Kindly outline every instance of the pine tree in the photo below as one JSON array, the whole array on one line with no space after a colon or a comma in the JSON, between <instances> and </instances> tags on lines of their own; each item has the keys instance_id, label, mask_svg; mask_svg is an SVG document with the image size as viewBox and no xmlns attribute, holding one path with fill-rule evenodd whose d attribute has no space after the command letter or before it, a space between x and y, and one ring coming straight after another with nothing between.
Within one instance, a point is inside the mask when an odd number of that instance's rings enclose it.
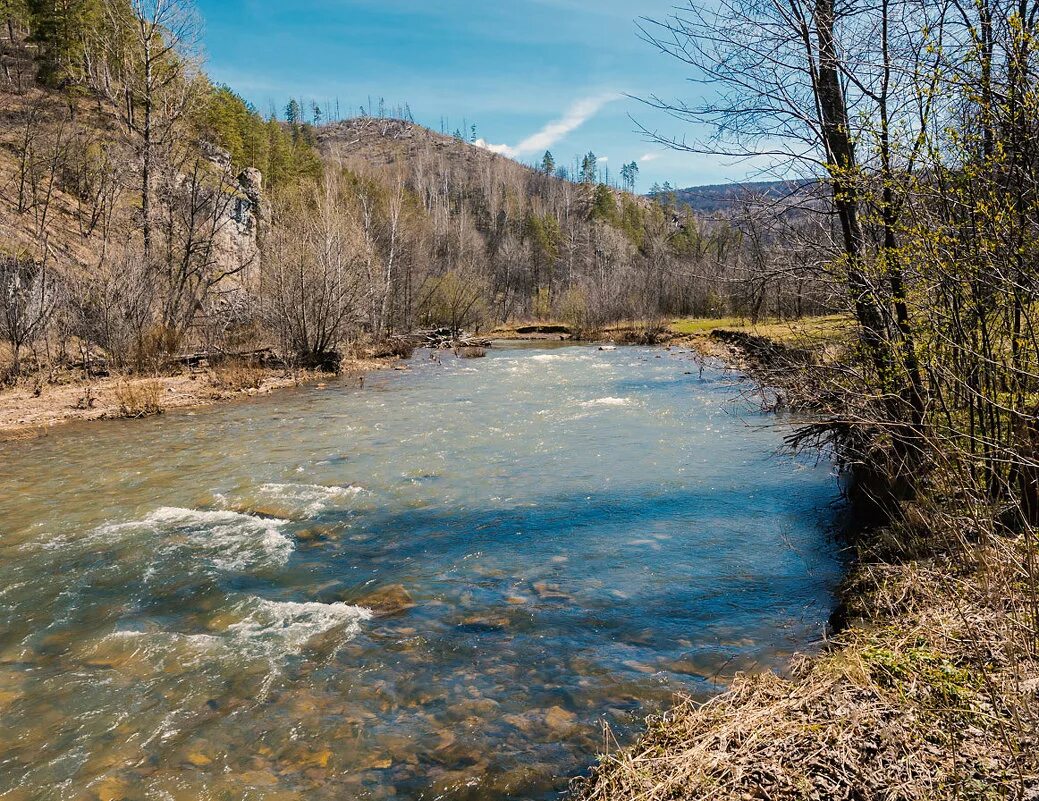
<instances>
[{"instance_id":1,"label":"pine tree","mask_svg":"<svg viewBox=\"0 0 1039 801\"><path fill-rule=\"evenodd\" d=\"M3 20L6 26L9 39L13 42L16 36L16 30L22 30L29 22L29 10L25 0L0 0L0 20Z\"/></svg>"},{"instance_id":2,"label":"pine tree","mask_svg":"<svg viewBox=\"0 0 1039 801\"><path fill-rule=\"evenodd\" d=\"M547 175L551 175L554 173L556 166L554 157L550 151L546 150L541 163L541 171Z\"/></svg>"},{"instance_id":3,"label":"pine tree","mask_svg":"<svg viewBox=\"0 0 1039 801\"><path fill-rule=\"evenodd\" d=\"M584 157L581 163L581 167L580 174L582 183L592 184L597 182L598 168L598 160L594 152L589 151Z\"/></svg>"},{"instance_id":4,"label":"pine tree","mask_svg":"<svg viewBox=\"0 0 1039 801\"><path fill-rule=\"evenodd\" d=\"M624 187L628 191L634 193L638 175L639 169L637 162L633 161L622 166L621 175Z\"/></svg>"},{"instance_id":5,"label":"pine tree","mask_svg":"<svg viewBox=\"0 0 1039 801\"><path fill-rule=\"evenodd\" d=\"M286 121L294 127L302 123L302 108L300 104L296 99L292 99L286 107L285 112Z\"/></svg>"},{"instance_id":6,"label":"pine tree","mask_svg":"<svg viewBox=\"0 0 1039 801\"><path fill-rule=\"evenodd\" d=\"M85 76L85 58L92 31L99 25L102 17L102 8L99 0L28 0L29 23L31 30L31 41L38 45L37 60L40 80L52 86L81 81Z\"/></svg>"}]
</instances>

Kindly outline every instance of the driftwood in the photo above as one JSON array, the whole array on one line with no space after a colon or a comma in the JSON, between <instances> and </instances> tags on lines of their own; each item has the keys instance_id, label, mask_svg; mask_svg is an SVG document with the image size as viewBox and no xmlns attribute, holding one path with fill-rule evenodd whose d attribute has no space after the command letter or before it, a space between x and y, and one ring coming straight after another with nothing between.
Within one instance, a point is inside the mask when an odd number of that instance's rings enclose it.
<instances>
[{"instance_id":1,"label":"driftwood","mask_svg":"<svg viewBox=\"0 0 1039 801\"><path fill-rule=\"evenodd\" d=\"M421 330L405 335L396 335L389 338L393 340L406 341L414 347L437 349L468 348L485 348L490 347L490 340L447 328Z\"/></svg>"},{"instance_id":2,"label":"driftwood","mask_svg":"<svg viewBox=\"0 0 1039 801\"><path fill-rule=\"evenodd\" d=\"M277 355L271 347L246 351L230 352L217 349L177 355L168 358L171 363L186 366L196 367L205 362L213 363L233 359L249 360L262 365L280 364L284 363L284 359Z\"/></svg>"}]
</instances>

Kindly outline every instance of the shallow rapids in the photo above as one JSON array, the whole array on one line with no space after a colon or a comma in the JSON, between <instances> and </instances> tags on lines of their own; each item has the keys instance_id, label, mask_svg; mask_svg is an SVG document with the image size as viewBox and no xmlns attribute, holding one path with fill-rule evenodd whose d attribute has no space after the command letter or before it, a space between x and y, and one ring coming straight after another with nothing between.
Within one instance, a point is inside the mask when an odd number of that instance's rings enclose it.
<instances>
[{"instance_id":1,"label":"shallow rapids","mask_svg":"<svg viewBox=\"0 0 1039 801\"><path fill-rule=\"evenodd\" d=\"M678 692L706 696L738 670L782 669L793 650L810 648L822 633L840 568L831 535L838 490L826 465L799 463L779 454L788 423L758 412L729 373L696 367L688 354L656 348L495 348L481 360L415 358L410 369L281 392L265 398L145 420L67 426L38 441L0 444L0 797L7 799L461 799L552 798L601 751L603 720L622 742Z\"/></svg>"}]
</instances>

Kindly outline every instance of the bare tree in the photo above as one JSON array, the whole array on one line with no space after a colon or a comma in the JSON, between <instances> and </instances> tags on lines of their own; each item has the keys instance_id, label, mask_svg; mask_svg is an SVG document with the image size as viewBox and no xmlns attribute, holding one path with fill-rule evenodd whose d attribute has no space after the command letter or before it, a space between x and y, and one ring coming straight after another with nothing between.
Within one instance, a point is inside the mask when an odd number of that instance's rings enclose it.
<instances>
[{"instance_id":1,"label":"bare tree","mask_svg":"<svg viewBox=\"0 0 1039 801\"><path fill-rule=\"evenodd\" d=\"M118 110L139 154L141 217L145 259L150 259L153 245L153 184L156 171L156 161L169 146L174 136L177 124L189 110L195 98L201 30L200 20L191 0L131 0L129 6L113 0L105 4L110 28L120 34L106 37L103 43L107 49L103 63L97 66L101 73L94 78L95 87L105 93Z\"/></svg>"},{"instance_id":2,"label":"bare tree","mask_svg":"<svg viewBox=\"0 0 1039 801\"><path fill-rule=\"evenodd\" d=\"M13 361L10 373L10 378L17 378L21 372L21 357L23 350L44 335L55 308L54 278L44 263L13 257L2 257L0 261L0 335L11 345Z\"/></svg>"},{"instance_id":3,"label":"bare tree","mask_svg":"<svg viewBox=\"0 0 1039 801\"><path fill-rule=\"evenodd\" d=\"M341 171L328 170L321 186L304 185L279 198L274 211L273 226L263 267L260 289L266 316L286 347L302 365L310 367L338 365L338 348L363 319L362 304L365 288L361 275L363 255L366 245L352 200L344 190Z\"/></svg>"}]
</instances>

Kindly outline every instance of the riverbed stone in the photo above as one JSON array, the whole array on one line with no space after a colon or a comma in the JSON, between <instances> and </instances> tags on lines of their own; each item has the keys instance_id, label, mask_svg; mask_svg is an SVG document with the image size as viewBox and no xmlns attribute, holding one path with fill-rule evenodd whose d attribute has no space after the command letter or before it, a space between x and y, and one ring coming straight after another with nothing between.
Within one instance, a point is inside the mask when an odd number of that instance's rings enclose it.
<instances>
[{"instance_id":1,"label":"riverbed stone","mask_svg":"<svg viewBox=\"0 0 1039 801\"><path fill-rule=\"evenodd\" d=\"M534 729L536 725L536 720L533 713L528 712L521 714L510 714L504 715L502 719L507 723L525 734L531 733Z\"/></svg>"},{"instance_id":2,"label":"riverbed stone","mask_svg":"<svg viewBox=\"0 0 1039 801\"><path fill-rule=\"evenodd\" d=\"M573 601L573 596L565 592L557 585L542 581L533 584L534 590L541 600L560 600Z\"/></svg>"},{"instance_id":3,"label":"riverbed stone","mask_svg":"<svg viewBox=\"0 0 1039 801\"><path fill-rule=\"evenodd\" d=\"M236 775L235 778L243 784L255 787L266 787L275 786L278 782L277 778L269 772L265 770L251 770Z\"/></svg>"},{"instance_id":4,"label":"riverbed stone","mask_svg":"<svg viewBox=\"0 0 1039 801\"><path fill-rule=\"evenodd\" d=\"M196 767L204 767L212 764L212 759L204 754L196 751L197 752L189 752L185 758L188 763Z\"/></svg>"},{"instance_id":5,"label":"riverbed stone","mask_svg":"<svg viewBox=\"0 0 1039 801\"><path fill-rule=\"evenodd\" d=\"M576 726L577 717L575 713L568 711L557 705L552 707L546 711L544 721L551 733L560 737L564 737L572 733Z\"/></svg>"},{"instance_id":6,"label":"riverbed stone","mask_svg":"<svg viewBox=\"0 0 1039 801\"><path fill-rule=\"evenodd\" d=\"M129 785L125 780L113 777L102 780L95 789L95 795L98 801L123 801L128 798L129 789Z\"/></svg>"},{"instance_id":7,"label":"riverbed stone","mask_svg":"<svg viewBox=\"0 0 1039 801\"><path fill-rule=\"evenodd\" d=\"M381 588L361 598L357 603L362 606L381 616L392 616L402 614L416 606L412 596L402 584L393 584Z\"/></svg>"},{"instance_id":8,"label":"riverbed stone","mask_svg":"<svg viewBox=\"0 0 1039 801\"><path fill-rule=\"evenodd\" d=\"M483 632L500 631L508 628L510 622L508 618L501 616L470 615L462 619L458 625L462 629L475 632Z\"/></svg>"}]
</instances>

